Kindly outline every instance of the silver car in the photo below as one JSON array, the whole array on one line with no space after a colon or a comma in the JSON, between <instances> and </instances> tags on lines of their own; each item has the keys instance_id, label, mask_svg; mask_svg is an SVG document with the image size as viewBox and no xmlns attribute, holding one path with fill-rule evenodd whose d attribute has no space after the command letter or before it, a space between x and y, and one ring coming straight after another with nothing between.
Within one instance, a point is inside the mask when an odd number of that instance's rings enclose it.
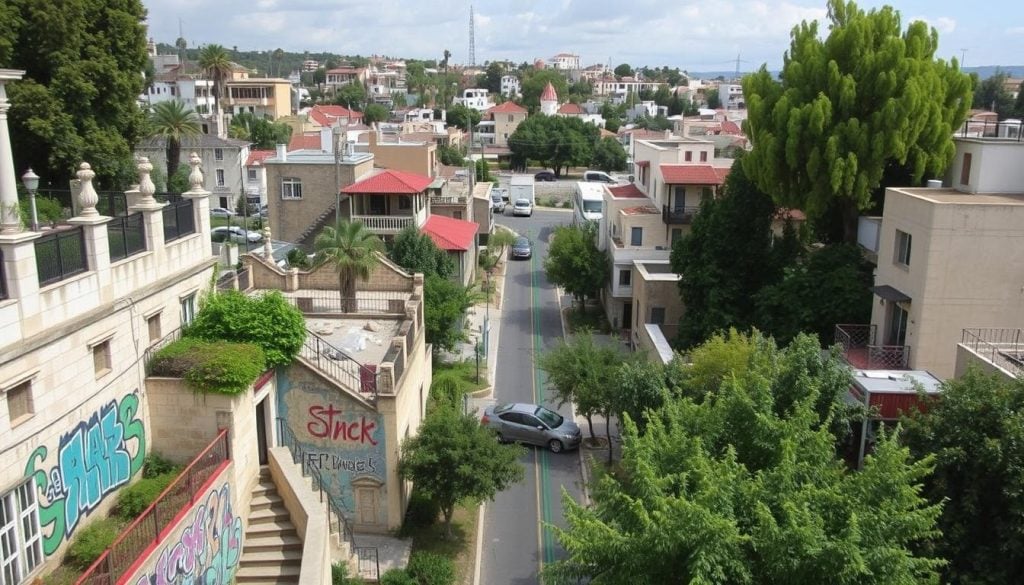
<instances>
[{"instance_id":1,"label":"silver car","mask_svg":"<svg viewBox=\"0 0 1024 585\"><path fill-rule=\"evenodd\" d=\"M495 431L499 439L504 442L519 442L548 448L554 453L578 447L581 441L581 430L577 424L542 406L524 403L507 403L487 408L481 420L481 424Z\"/></svg>"}]
</instances>

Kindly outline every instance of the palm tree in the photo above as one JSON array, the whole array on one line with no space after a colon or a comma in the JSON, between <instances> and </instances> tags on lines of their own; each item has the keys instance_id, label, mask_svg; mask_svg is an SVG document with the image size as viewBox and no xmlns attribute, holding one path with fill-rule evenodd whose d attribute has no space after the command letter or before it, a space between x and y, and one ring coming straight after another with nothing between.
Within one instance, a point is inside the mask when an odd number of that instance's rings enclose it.
<instances>
[{"instance_id":1,"label":"palm tree","mask_svg":"<svg viewBox=\"0 0 1024 585\"><path fill-rule=\"evenodd\" d=\"M207 76L214 82L213 93L215 103L215 107L219 112L220 104L220 99L223 93L224 85L232 71L232 64L224 47L218 44L211 44L203 47L200 52L199 57L199 64Z\"/></svg>"},{"instance_id":2,"label":"palm tree","mask_svg":"<svg viewBox=\"0 0 1024 585\"><path fill-rule=\"evenodd\" d=\"M182 138L201 134L200 121L196 113L179 100L172 100L155 104L152 108L149 115L149 136L157 136L166 138L166 164L168 185L180 164L181 144Z\"/></svg>"},{"instance_id":3,"label":"palm tree","mask_svg":"<svg viewBox=\"0 0 1024 585\"><path fill-rule=\"evenodd\" d=\"M359 222L339 221L336 227L327 226L315 239L314 246L316 253L316 265L332 264L338 272L342 312L353 312L356 308L356 279L368 279L372 270L379 263L379 254L385 250L383 242Z\"/></svg>"}]
</instances>

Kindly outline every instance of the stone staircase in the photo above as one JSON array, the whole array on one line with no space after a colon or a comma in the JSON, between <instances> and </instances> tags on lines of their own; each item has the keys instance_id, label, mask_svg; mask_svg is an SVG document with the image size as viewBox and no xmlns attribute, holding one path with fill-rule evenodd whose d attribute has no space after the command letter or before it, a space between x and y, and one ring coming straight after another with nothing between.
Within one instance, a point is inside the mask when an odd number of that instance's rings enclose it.
<instances>
[{"instance_id":1,"label":"stone staircase","mask_svg":"<svg viewBox=\"0 0 1024 585\"><path fill-rule=\"evenodd\" d=\"M303 546L295 527L290 520L289 513L270 476L269 468L263 467L260 472L258 485L253 491L243 551L235 577L236 583L271 584L298 584Z\"/></svg>"},{"instance_id":2,"label":"stone staircase","mask_svg":"<svg viewBox=\"0 0 1024 585\"><path fill-rule=\"evenodd\" d=\"M315 238L322 230L324 226L329 224L333 225L336 204L332 204L318 216L295 240L297 244L311 248Z\"/></svg>"}]
</instances>

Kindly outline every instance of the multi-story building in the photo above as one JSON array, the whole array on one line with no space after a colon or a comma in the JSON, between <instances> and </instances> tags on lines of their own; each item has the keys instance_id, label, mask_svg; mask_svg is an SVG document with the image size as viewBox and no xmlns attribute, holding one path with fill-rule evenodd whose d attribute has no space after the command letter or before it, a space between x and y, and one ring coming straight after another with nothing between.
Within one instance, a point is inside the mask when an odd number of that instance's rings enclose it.
<instances>
[{"instance_id":1,"label":"multi-story building","mask_svg":"<svg viewBox=\"0 0 1024 585\"><path fill-rule=\"evenodd\" d=\"M720 83L718 87L719 99L724 109L729 110L741 110L746 109L744 96L741 83Z\"/></svg>"},{"instance_id":2,"label":"multi-story building","mask_svg":"<svg viewBox=\"0 0 1024 585\"><path fill-rule=\"evenodd\" d=\"M320 66L318 60L309 59L305 59L302 65L302 72L313 72L317 70Z\"/></svg>"},{"instance_id":3,"label":"multi-story building","mask_svg":"<svg viewBox=\"0 0 1024 585\"><path fill-rule=\"evenodd\" d=\"M245 163L244 190L247 203L251 209L257 210L267 204L267 191L266 170L263 162L275 154L275 150L251 150Z\"/></svg>"},{"instance_id":4,"label":"multi-story building","mask_svg":"<svg viewBox=\"0 0 1024 585\"><path fill-rule=\"evenodd\" d=\"M211 183L209 207L221 207L234 210L238 200L245 188L243 178L244 167L249 157L249 142L225 138L204 134L194 136L186 136L181 139L181 153L197 152L202 162L202 168ZM135 150L137 155L147 157L157 168L166 169L166 137L150 137L140 141Z\"/></svg>"},{"instance_id":5,"label":"multi-story building","mask_svg":"<svg viewBox=\"0 0 1024 585\"><path fill-rule=\"evenodd\" d=\"M225 85L225 95L222 99L221 108L228 114L250 113L260 117L275 119L289 116L295 112L292 96L292 83L288 79L270 78L250 78L247 70L243 68L236 68Z\"/></svg>"},{"instance_id":6,"label":"multi-story building","mask_svg":"<svg viewBox=\"0 0 1024 585\"><path fill-rule=\"evenodd\" d=\"M463 96L452 99L454 103L460 105L482 112L494 106L494 104L491 100L487 88L468 88L463 91Z\"/></svg>"},{"instance_id":7,"label":"multi-story building","mask_svg":"<svg viewBox=\"0 0 1024 585\"><path fill-rule=\"evenodd\" d=\"M353 83L366 84L369 76L369 72L367 68L346 67L339 67L325 71L325 84L330 90L335 91L341 87Z\"/></svg>"},{"instance_id":8,"label":"multi-story building","mask_svg":"<svg viewBox=\"0 0 1024 585\"><path fill-rule=\"evenodd\" d=\"M508 148L508 139L528 116L528 111L514 102L508 101L491 108L485 112L480 123L476 127L474 138L476 144L491 145Z\"/></svg>"},{"instance_id":9,"label":"multi-story building","mask_svg":"<svg viewBox=\"0 0 1024 585\"><path fill-rule=\"evenodd\" d=\"M500 93L510 99L519 96L521 93L521 83L517 75L503 75L500 84Z\"/></svg>"},{"instance_id":10,"label":"multi-story building","mask_svg":"<svg viewBox=\"0 0 1024 585\"><path fill-rule=\"evenodd\" d=\"M1021 284L1013 279L1014 267L1024 264L1024 213L1024 143L1018 138L1005 138L995 131L993 136L955 136L956 153L944 187L920 188L887 188L882 218L861 218L858 239L877 263L870 325L837 324L837 341L843 345L847 359L856 366L871 368L906 368L929 371L944 379L954 375L956 368L956 344L961 341L964 330L1015 327L1024 322Z\"/></svg>"},{"instance_id":11,"label":"multi-story building","mask_svg":"<svg viewBox=\"0 0 1024 585\"><path fill-rule=\"evenodd\" d=\"M595 96L604 96L609 98L618 103L622 103L630 93L638 96L643 90L656 91L660 86L667 85L663 82L644 81L633 77L627 77L617 78L613 75L605 75L604 77L598 78L593 81L593 91Z\"/></svg>"},{"instance_id":12,"label":"multi-story building","mask_svg":"<svg viewBox=\"0 0 1024 585\"><path fill-rule=\"evenodd\" d=\"M567 53L559 53L552 57L548 62L548 66L553 69L568 71L575 71L581 69L580 60L579 55Z\"/></svg>"}]
</instances>

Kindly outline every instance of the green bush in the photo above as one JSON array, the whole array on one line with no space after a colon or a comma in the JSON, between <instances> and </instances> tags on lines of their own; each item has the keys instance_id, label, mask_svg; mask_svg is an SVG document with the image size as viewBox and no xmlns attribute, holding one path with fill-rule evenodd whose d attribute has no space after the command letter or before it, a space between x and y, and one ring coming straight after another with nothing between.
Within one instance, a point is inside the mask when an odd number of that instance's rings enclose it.
<instances>
[{"instance_id":1,"label":"green bush","mask_svg":"<svg viewBox=\"0 0 1024 585\"><path fill-rule=\"evenodd\" d=\"M379 581L380 585L418 585L416 581L406 570L394 568L385 572L381 577Z\"/></svg>"},{"instance_id":2,"label":"green bush","mask_svg":"<svg viewBox=\"0 0 1024 585\"><path fill-rule=\"evenodd\" d=\"M433 553L421 551L412 554L405 571L415 580L416 585L453 585L456 580L456 572L454 564L450 558Z\"/></svg>"},{"instance_id":3,"label":"green bush","mask_svg":"<svg viewBox=\"0 0 1024 585\"><path fill-rule=\"evenodd\" d=\"M267 368L290 364L301 348L306 336L305 321L301 312L287 302L280 292L274 291L254 296L249 296L237 291L228 291L208 296L193 321L184 332L184 336L213 341L224 341L255 344L261 348L265 356Z\"/></svg>"},{"instance_id":4,"label":"green bush","mask_svg":"<svg viewBox=\"0 0 1024 585\"><path fill-rule=\"evenodd\" d=\"M142 479L121 491L117 505L117 516L127 521L134 520L146 510L177 476L177 471Z\"/></svg>"},{"instance_id":5,"label":"green bush","mask_svg":"<svg viewBox=\"0 0 1024 585\"><path fill-rule=\"evenodd\" d=\"M405 516L405 522L403 526L403 532L407 532L412 528L424 527L432 525L437 519L440 513L440 508L438 504L419 490L414 488L410 498L409 504Z\"/></svg>"},{"instance_id":6,"label":"green bush","mask_svg":"<svg viewBox=\"0 0 1024 585\"><path fill-rule=\"evenodd\" d=\"M348 566L343 563L336 563L331 566L332 585L361 585L365 582L358 576L353 577L349 577L348 572Z\"/></svg>"},{"instance_id":7,"label":"green bush","mask_svg":"<svg viewBox=\"0 0 1024 585\"><path fill-rule=\"evenodd\" d=\"M195 391L204 393L237 394L245 391L268 368L263 352L256 344L221 342L216 343L193 338L185 337L161 349L154 357L150 365L151 376L182 377Z\"/></svg>"},{"instance_id":8,"label":"green bush","mask_svg":"<svg viewBox=\"0 0 1024 585\"><path fill-rule=\"evenodd\" d=\"M151 478L170 473L176 473L181 469L178 465L154 451L144 459L143 474L143 478Z\"/></svg>"},{"instance_id":9,"label":"green bush","mask_svg":"<svg viewBox=\"0 0 1024 585\"><path fill-rule=\"evenodd\" d=\"M106 518L97 521L78 531L68 550L67 559L70 563L81 569L85 569L95 561L113 542L119 534L123 524L116 518Z\"/></svg>"}]
</instances>

